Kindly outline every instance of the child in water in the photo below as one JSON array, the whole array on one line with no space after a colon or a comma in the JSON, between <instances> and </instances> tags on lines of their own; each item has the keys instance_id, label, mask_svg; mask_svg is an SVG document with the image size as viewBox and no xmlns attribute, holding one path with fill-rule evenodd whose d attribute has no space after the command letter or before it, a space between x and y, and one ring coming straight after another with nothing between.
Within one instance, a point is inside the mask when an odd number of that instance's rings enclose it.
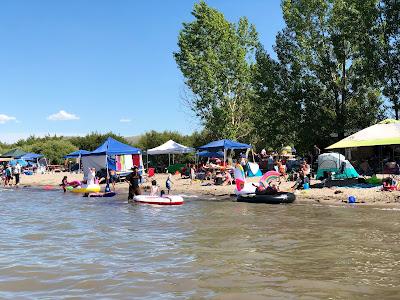
<instances>
[{"instance_id":1,"label":"child in water","mask_svg":"<svg viewBox=\"0 0 400 300\"><path fill-rule=\"evenodd\" d=\"M150 192L150 196L154 196L158 195L159 191L159 186L158 188L157 182L156 180L152 180L152 184Z\"/></svg>"},{"instance_id":2,"label":"child in water","mask_svg":"<svg viewBox=\"0 0 400 300\"><path fill-rule=\"evenodd\" d=\"M64 193L67 191L66 188L68 185L68 183L67 176L64 176L60 185L63 189Z\"/></svg>"}]
</instances>

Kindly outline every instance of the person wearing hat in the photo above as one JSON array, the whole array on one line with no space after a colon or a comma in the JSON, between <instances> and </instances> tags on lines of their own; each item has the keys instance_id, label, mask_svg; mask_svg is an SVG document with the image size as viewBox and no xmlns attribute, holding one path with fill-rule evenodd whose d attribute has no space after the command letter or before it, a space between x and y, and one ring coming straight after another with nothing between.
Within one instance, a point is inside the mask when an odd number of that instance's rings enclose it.
<instances>
[{"instance_id":1,"label":"person wearing hat","mask_svg":"<svg viewBox=\"0 0 400 300\"><path fill-rule=\"evenodd\" d=\"M132 200L134 196L139 195L141 194L140 185L141 179L142 179L138 171L138 167L137 166L133 166L132 169L132 173L131 173L126 177L125 181L128 182L129 186L129 191L128 200Z\"/></svg>"}]
</instances>

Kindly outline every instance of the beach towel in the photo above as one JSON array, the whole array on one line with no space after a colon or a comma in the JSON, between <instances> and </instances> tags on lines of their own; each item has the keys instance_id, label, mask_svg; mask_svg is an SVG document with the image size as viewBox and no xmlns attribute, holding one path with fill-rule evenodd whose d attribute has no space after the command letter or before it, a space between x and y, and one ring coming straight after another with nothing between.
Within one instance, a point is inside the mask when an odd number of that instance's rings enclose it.
<instances>
[{"instance_id":1,"label":"beach towel","mask_svg":"<svg viewBox=\"0 0 400 300\"><path fill-rule=\"evenodd\" d=\"M117 155L116 158L116 171L121 171L121 167L120 156Z\"/></svg>"},{"instance_id":2,"label":"beach towel","mask_svg":"<svg viewBox=\"0 0 400 300\"><path fill-rule=\"evenodd\" d=\"M133 168L133 163L132 156L130 155L124 155L124 170L131 170L132 166Z\"/></svg>"}]
</instances>

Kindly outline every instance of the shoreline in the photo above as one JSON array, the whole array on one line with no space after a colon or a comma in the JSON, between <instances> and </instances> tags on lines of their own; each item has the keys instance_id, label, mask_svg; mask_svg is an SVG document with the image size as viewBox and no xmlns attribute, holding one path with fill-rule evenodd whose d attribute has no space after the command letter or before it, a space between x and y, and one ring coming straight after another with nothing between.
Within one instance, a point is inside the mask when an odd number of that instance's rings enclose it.
<instances>
[{"instance_id":1,"label":"shoreline","mask_svg":"<svg viewBox=\"0 0 400 300\"><path fill-rule=\"evenodd\" d=\"M358 202L355 205L368 206L386 206L391 207L396 206L400 206L400 191L384 192L380 191L379 188L364 188L330 187L312 188L308 190L299 190L295 191L296 199L296 203L309 203L327 205L347 205L346 201L350 195L355 196ZM209 185L202 185L199 180L191 184L189 179L180 178L177 174L171 177L173 182L171 192L174 194L180 194L198 197L193 197L193 199L198 198L209 201L232 201L235 199L234 190L234 185L219 186ZM83 175L81 174L60 172L62 173L54 173L27 175L22 175L20 188L31 188L49 191L61 190L59 186L64 175L68 177L68 181L81 180ZM122 197L128 194L128 183L116 183L116 192ZM165 189L166 174L156 174L152 179L156 180L161 189ZM280 185L281 191L289 191L294 182L284 182ZM149 181L142 184L144 194L146 194L146 190L151 184ZM256 177L247 179L251 182L257 182L259 178ZM13 185L12 189L16 188ZM318 183L318 181L312 181Z\"/></svg>"}]
</instances>

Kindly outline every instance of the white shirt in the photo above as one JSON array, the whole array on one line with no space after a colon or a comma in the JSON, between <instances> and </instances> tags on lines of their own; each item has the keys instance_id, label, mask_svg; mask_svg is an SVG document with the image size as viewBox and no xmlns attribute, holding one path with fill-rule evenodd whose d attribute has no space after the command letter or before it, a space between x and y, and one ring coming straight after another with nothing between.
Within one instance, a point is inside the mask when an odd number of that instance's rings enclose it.
<instances>
[{"instance_id":1,"label":"white shirt","mask_svg":"<svg viewBox=\"0 0 400 300\"><path fill-rule=\"evenodd\" d=\"M14 168L14 174L20 174L21 172L21 166L18 164L16 164Z\"/></svg>"},{"instance_id":2,"label":"white shirt","mask_svg":"<svg viewBox=\"0 0 400 300\"><path fill-rule=\"evenodd\" d=\"M88 174L87 185L92 185L96 182L94 182L95 178L95 172L91 170Z\"/></svg>"},{"instance_id":3,"label":"white shirt","mask_svg":"<svg viewBox=\"0 0 400 300\"><path fill-rule=\"evenodd\" d=\"M151 196L155 196L157 195L159 190L158 187L159 186L153 186L155 185L151 186L150 194Z\"/></svg>"}]
</instances>

